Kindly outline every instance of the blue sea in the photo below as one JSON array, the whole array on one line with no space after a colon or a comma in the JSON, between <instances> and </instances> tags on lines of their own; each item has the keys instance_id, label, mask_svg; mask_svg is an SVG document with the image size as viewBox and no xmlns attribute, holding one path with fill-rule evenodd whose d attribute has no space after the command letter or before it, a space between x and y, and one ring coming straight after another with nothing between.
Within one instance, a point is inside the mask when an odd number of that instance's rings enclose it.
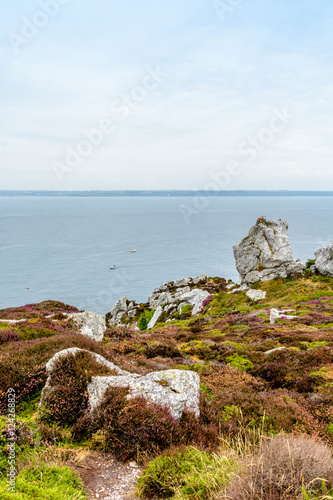
<instances>
[{"instance_id":1,"label":"blue sea","mask_svg":"<svg viewBox=\"0 0 333 500\"><path fill-rule=\"evenodd\" d=\"M294 257L304 259L313 258L314 251L333 239L333 197L212 197L199 200L188 197L34 197L0 197L0 309L51 299L61 301L82 309L103 313L110 311L117 299L124 295L139 302L144 302L155 287L166 281L202 274L238 279L231 246L240 241L260 216L288 221L290 239ZM133 248L137 249L135 253L128 252Z\"/></svg>"}]
</instances>

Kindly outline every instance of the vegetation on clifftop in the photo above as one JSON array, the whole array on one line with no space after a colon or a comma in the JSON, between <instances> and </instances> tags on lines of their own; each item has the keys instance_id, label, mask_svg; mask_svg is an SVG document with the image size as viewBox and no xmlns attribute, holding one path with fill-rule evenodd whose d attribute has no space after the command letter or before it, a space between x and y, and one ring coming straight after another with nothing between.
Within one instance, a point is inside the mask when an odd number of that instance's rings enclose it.
<instances>
[{"instance_id":1,"label":"vegetation on clifftop","mask_svg":"<svg viewBox=\"0 0 333 500\"><path fill-rule=\"evenodd\" d=\"M53 472L45 471L45 478L62 473L68 487L80 495L66 498L84 498L79 481L70 468L79 450L93 448L110 450L123 460L135 458L148 466L139 484L139 495L169 498L185 498L278 499L316 499L332 497L331 456L333 439L333 279L317 275L294 279L279 279L252 286L266 292L266 298L256 304L242 292L233 293L223 290L213 294L201 315L158 324L151 330L135 331L129 328L109 328L102 343L98 343L80 335L66 313L77 311L73 307L51 301L0 311L0 319L24 319L18 323L0 322L0 411L4 417L7 413L7 392L9 388L16 389L18 424L31 436L30 443L18 448L20 482L28 479L37 452L39 457L38 470L53 463L47 453L60 456ZM86 415L86 396L82 386L96 370L86 358L77 366L71 358L60 364L56 376L64 389L58 398L56 394L42 415L37 414L40 392L46 380L45 364L56 352L74 346L100 354L123 369L140 374L171 368L198 371L201 382L200 420L181 422L169 433L173 424L166 414L140 401L127 407L121 391L116 394L109 392L104 404L103 426L97 427ZM292 471L284 454L273 464L261 457L271 457L276 442L282 451L284 444L286 439L295 454L310 453L318 468L314 468L323 481L319 481L308 472L308 463L301 457ZM283 316L274 324L270 324L270 311L272 307L292 310L293 320ZM153 446L148 421L160 424L161 433ZM288 469L293 480L287 486L281 479ZM281 480L270 484L266 477L270 472ZM199 473L198 481L188 469L190 462ZM3 450L6 446L5 423L1 429ZM67 401L69 413L65 414L60 400ZM48 459L42 460L41 450L46 450ZM246 490L243 484L252 484L253 490ZM117 418L116 405L120 408L121 417ZM263 489L263 495L259 497L256 488ZM177 440L177 435L188 437Z\"/></svg>"}]
</instances>

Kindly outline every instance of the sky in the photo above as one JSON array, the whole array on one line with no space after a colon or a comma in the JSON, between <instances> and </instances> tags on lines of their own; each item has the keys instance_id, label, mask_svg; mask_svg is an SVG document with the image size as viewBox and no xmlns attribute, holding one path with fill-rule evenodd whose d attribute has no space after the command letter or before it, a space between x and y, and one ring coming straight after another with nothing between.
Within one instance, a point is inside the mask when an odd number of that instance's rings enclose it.
<instances>
[{"instance_id":1,"label":"sky","mask_svg":"<svg viewBox=\"0 0 333 500\"><path fill-rule=\"evenodd\" d=\"M170 189L227 190L248 189L333 190L332 148L333 110L333 3L329 0L158 0L17 0L11 2L0 0L1 11L0 26L0 189L84 190L89 189Z\"/></svg>"}]
</instances>

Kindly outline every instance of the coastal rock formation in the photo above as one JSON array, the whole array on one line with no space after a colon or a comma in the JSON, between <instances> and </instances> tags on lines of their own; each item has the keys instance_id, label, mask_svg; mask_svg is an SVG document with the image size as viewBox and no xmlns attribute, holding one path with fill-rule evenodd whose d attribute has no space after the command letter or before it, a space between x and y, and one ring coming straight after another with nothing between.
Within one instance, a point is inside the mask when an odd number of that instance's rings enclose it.
<instances>
[{"instance_id":1,"label":"coastal rock formation","mask_svg":"<svg viewBox=\"0 0 333 500\"><path fill-rule=\"evenodd\" d=\"M81 313L74 313L69 316L80 329L81 334L94 340L98 342L103 341L104 333L106 329L106 321L104 315L85 311Z\"/></svg>"},{"instance_id":2,"label":"coastal rock formation","mask_svg":"<svg viewBox=\"0 0 333 500\"><path fill-rule=\"evenodd\" d=\"M294 260L291 249L289 245L289 238L287 232L288 226L287 222L281 221L267 221L264 217L260 217L244 239L237 245L233 247L234 256L236 261L236 267L240 275L241 283L246 285L250 285L257 282L271 280L277 278L285 278L291 275L301 275L305 266L300 260Z\"/></svg>"},{"instance_id":3,"label":"coastal rock formation","mask_svg":"<svg viewBox=\"0 0 333 500\"><path fill-rule=\"evenodd\" d=\"M150 320L147 327L149 329L153 328L158 321L167 321L175 319L175 314L182 313L183 306L191 306L191 313L193 316L201 312L210 300L211 295L220 291L225 291L227 283L225 279L219 278L209 278L205 275L201 275L197 277L181 278L174 281L164 283L153 290L146 303L138 304L134 302L130 302L127 297L121 297L114 306L112 310L106 316L106 321L109 326L123 326L130 325L134 328L141 314L148 310L154 312L153 316Z\"/></svg>"},{"instance_id":4,"label":"coastal rock formation","mask_svg":"<svg viewBox=\"0 0 333 500\"><path fill-rule=\"evenodd\" d=\"M330 242L315 252L316 261L315 262L315 269L321 274L326 276L333 277L333 242Z\"/></svg>"},{"instance_id":5,"label":"coastal rock formation","mask_svg":"<svg viewBox=\"0 0 333 500\"><path fill-rule=\"evenodd\" d=\"M134 302L129 300L126 296L122 296L124 297L120 297L112 309L111 312L106 315L106 320L109 325L120 326L123 324L123 317L129 318L133 318L137 313L137 306Z\"/></svg>"},{"instance_id":6,"label":"coastal rock formation","mask_svg":"<svg viewBox=\"0 0 333 500\"><path fill-rule=\"evenodd\" d=\"M87 387L89 398L89 405L92 412L99 406L108 387L112 386L129 388L128 399L139 396L142 396L149 401L156 404L160 404L169 408L174 418L180 418L186 406L186 408L197 416L200 414L199 408L200 380L199 376L196 372L173 369L157 372L153 372L143 376L123 370L100 355L89 351L74 347L58 352L50 359L46 365L46 370L48 377L46 384L42 391L39 407L40 410L48 395L55 389L52 386L52 372L58 360L69 355L75 355L81 351L88 352L99 363L118 375L94 376L91 379L91 383Z\"/></svg>"},{"instance_id":7,"label":"coastal rock formation","mask_svg":"<svg viewBox=\"0 0 333 500\"><path fill-rule=\"evenodd\" d=\"M153 293L148 297L149 308L154 309L160 306L167 310L169 312L177 310L180 311L182 307L188 305L193 306L192 315L198 314L202 310L204 301L210 296L209 292L201 288L191 288L191 285L196 285L201 282L203 284L207 282L207 276L203 275L196 278L181 278L172 283L166 283L154 289Z\"/></svg>"}]
</instances>

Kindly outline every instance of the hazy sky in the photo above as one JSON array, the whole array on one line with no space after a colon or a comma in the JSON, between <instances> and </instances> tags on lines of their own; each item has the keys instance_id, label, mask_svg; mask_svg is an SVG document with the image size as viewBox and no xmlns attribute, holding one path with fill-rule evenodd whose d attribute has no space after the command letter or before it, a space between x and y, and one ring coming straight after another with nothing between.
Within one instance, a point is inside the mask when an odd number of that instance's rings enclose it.
<instances>
[{"instance_id":1,"label":"hazy sky","mask_svg":"<svg viewBox=\"0 0 333 500\"><path fill-rule=\"evenodd\" d=\"M332 150L333 138L333 2L329 0L154 0L16 0L12 2L1 0L0 100L1 112L0 139L0 189L313 189L317 190L333 189Z\"/></svg>"}]
</instances>

